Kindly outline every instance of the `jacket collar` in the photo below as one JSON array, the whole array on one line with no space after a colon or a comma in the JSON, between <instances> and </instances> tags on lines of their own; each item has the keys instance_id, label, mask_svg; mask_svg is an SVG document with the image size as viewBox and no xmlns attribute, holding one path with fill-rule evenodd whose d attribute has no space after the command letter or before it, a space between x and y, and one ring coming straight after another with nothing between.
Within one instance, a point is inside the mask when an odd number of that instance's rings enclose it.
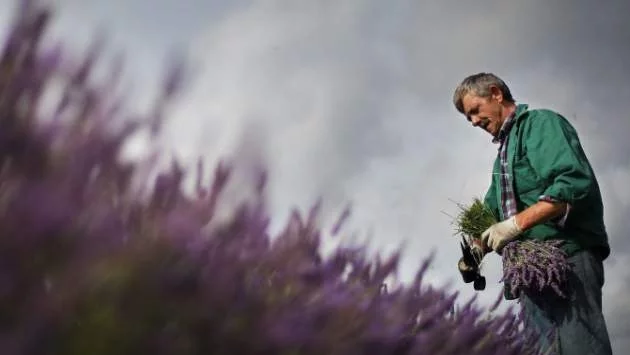
<instances>
[{"instance_id":1,"label":"jacket collar","mask_svg":"<svg viewBox=\"0 0 630 355\"><path fill-rule=\"evenodd\" d=\"M504 122L497 136L493 138L492 143L499 143L502 145L506 138L509 134L512 127L519 117L521 117L523 113L527 111L529 105L525 104L518 104L515 110Z\"/></svg>"}]
</instances>

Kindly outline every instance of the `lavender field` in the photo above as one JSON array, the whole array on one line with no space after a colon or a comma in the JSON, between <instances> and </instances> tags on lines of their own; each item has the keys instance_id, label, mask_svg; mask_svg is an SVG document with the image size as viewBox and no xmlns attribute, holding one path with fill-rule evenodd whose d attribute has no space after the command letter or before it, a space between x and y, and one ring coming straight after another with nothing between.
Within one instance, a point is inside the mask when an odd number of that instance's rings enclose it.
<instances>
[{"instance_id":1,"label":"lavender field","mask_svg":"<svg viewBox=\"0 0 630 355\"><path fill-rule=\"evenodd\" d=\"M270 215L265 193L269 177L264 168L249 177L256 197L236 204L222 193L232 174L230 161L217 162L210 177L204 176L204 159L194 168L176 162L156 175L153 160L130 161L120 159L121 151L130 136L144 129L150 137L157 137L169 119L168 108L184 84L185 68L176 63L166 71L154 106L144 114L127 109L117 83L124 78L115 64L103 78L94 75L95 67L103 64L98 40L82 54L68 50L63 39L46 37L55 13L33 1L23 0L14 15L0 55L0 348L3 355L50 354L202 354L355 355L538 354L531 335L523 332L517 312L492 313L472 300L455 312L455 302L463 302L456 292L432 285L422 278L432 261L428 253L413 282L387 287L385 281L399 270L399 254L381 257L369 255L362 245L343 245L323 254L321 244L327 238L335 238L318 223L319 204L306 211L294 211L284 229L278 235L270 233ZM184 179L192 175L197 183L193 190L184 188ZM216 210L230 206L229 218L216 218Z\"/></svg>"}]
</instances>

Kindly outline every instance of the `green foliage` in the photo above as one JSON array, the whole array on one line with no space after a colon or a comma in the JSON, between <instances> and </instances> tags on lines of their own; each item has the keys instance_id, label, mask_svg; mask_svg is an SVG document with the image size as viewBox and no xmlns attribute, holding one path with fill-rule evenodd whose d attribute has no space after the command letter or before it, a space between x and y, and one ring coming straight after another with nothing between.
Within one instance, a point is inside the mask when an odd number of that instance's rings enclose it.
<instances>
[{"instance_id":1,"label":"green foliage","mask_svg":"<svg viewBox=\"0 0 630 355\"><path fill-rule=\"evenodd\" d=\"M497 222L497 220L490 208L486 206L484 202L478 198L474 198L472 203L469 205L457 204L460 211L455 219L456 233L478 239L485 230L493 224Z\"/></svg>"}]
</instances>

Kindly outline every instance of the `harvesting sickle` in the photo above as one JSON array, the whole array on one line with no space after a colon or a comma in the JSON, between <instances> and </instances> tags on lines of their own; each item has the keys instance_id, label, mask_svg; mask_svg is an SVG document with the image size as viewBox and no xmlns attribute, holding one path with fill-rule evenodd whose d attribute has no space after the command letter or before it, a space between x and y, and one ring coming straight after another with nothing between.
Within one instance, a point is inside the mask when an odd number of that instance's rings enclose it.
<instances>
[{"instance_id":1,"label":"harvesting sickle","mask_svg":"<svg viewBox=\"0 0 630 355\"><path fill-rule=\"evenodd\" d=\"M458 263L458 268L465 283L473 282L473 286L475 290L484 290L486 285L486 278L480 274L480 266L483 256L483 252L477 248L471 245L471 243L463 236L460 245L463 254Z\"/></svg>"}]
</instances>

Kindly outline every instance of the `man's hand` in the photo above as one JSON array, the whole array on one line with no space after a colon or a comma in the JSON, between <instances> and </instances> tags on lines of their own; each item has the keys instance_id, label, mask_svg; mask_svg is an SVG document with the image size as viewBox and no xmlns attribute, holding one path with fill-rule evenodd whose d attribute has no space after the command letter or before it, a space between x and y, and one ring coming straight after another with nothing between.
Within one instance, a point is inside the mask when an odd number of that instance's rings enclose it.
<instances>
[{"instance_id":1,"label":"man's hand","mask_svg":"<svg viewBox=\"0 0 630 355\"><path fill-rule=\"evenodd\" d=\"M496 252L500 252L506 244L515 239L522 233L522 229L518 225L514 216L511 217L511 218L493 225L483 232L481 236L482 242L490 247Z\"/></svg>"}]
</instances>

